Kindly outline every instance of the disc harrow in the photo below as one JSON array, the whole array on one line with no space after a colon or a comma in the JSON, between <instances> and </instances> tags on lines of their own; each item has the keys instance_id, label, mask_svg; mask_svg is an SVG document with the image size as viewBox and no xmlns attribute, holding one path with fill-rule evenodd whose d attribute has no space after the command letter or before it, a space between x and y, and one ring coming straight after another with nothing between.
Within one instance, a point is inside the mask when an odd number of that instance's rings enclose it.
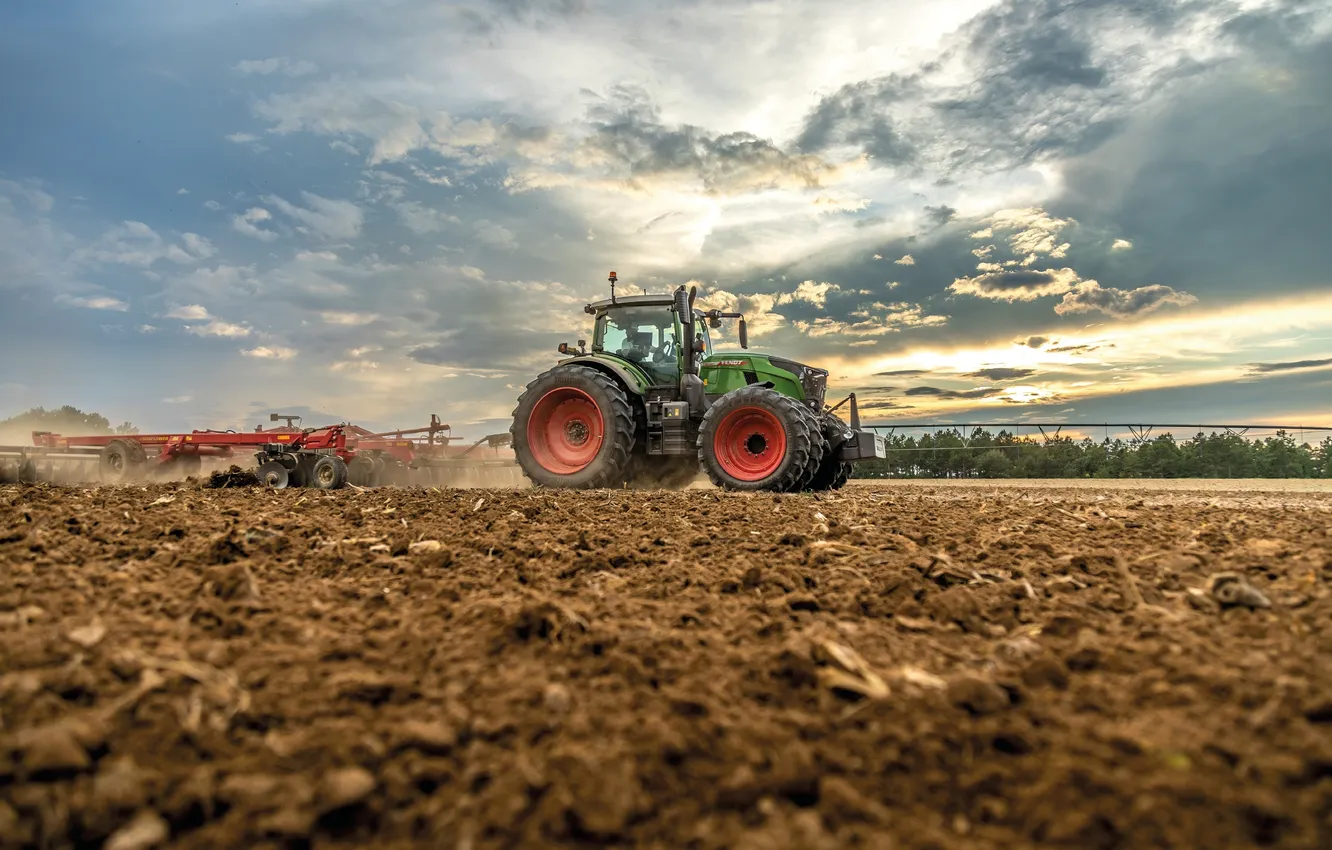
<instances>
[{"instance_id":1,"label":"disc harrow","mask_svg":"<svg viewBox=\"0 0 1332 850\"><path fill-rule=\"evenodd\" d=\"M270 488L305 487L336 490L349 485L360 487L520 487L525 481L509 446L510 434L488 435L472 442L452 434L451 427L432 415L430 424L422 428L376 433L350 422L307 429L294 425L301 417L270 413L270 421L286 420L284 425L249 432L230 430L197 430L164 434L70 436L34 430L30 446L0 446L0 482L75 484L89 482L114 484L199 476L206 463L216 466L234 465L251 456L261 484Z\"/></svg>"}]
</instances>

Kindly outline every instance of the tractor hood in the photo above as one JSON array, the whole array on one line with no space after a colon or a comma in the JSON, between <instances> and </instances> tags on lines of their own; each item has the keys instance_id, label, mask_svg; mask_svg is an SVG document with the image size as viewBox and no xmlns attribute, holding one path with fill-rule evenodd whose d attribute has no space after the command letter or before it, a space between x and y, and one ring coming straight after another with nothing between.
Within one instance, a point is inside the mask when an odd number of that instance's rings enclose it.
<instances>
[{"instance_id":1,"label":"tractor hood","mask_svg":"<svg viewBox=\"0 0 1332 850\"><path fill-rule=\"evenodd\" d=\"M734 352L716 352L702 361L700 372L708 396L719 395L750 384L770 382L779 393L807 401L817 410L822 410L826 391L827 371L787 359L744 351Z\"/></svg>"}]
</instances>

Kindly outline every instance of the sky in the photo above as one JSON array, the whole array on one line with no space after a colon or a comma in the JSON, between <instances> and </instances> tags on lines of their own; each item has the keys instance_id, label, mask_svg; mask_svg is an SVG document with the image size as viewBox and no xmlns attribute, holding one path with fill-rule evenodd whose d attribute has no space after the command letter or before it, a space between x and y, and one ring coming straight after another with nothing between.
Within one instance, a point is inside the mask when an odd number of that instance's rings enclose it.
<instances>
[{"instance_id":1,"label":"sky","mask_svg":"<svg viewBox=\"0 0 1332 850\"><path fill-rule=\"evenodd\" d=\"M746 312L751 347L830 369L830 398L856 392L868 422L1170 422L1332 425L1332 0L683 0L669 5L641 0L234 0L230 4L71 0L0 8L0 419L34 406L72 405L153 431L258 425L271 410L392 429L424 425L434 413L464 436L504 431L523 385L557 360L556 345L591 335L583 303L607 296L607 272L617 270L623 293L697 285L702 304Z\"/></svg>"}]
</instances>

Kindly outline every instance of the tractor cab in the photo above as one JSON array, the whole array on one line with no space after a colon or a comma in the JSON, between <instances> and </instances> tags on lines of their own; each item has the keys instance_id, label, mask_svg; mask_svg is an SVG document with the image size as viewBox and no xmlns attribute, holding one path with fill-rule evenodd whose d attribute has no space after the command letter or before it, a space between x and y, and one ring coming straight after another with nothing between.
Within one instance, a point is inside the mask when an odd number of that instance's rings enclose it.
<instances>
[{"instance_id":1,"label":"tractor cab","mask_svg":"<svg viewBox=\"0 0 1332 850\"><path fill-rule=\"evenodd\" d=\"M674 386L678 384L684 363L683 349L685 331L674 308L674 300L669 296L631 296L590 304L589 311L596 317L591 348L594 354L613 355L642 369L656 386ZM696 341L701 341L704 357L712 353L711 339L703 322L697 320L694 324Z\"/></svg>"}]
</instances>

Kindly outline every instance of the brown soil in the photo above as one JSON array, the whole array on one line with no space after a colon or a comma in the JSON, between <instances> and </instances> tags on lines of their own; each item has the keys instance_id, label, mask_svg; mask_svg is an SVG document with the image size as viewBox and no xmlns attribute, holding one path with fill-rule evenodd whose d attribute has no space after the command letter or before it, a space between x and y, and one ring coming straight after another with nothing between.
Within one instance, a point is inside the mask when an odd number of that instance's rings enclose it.
<instances>
[{"instance_id":1,"label":"brown soil","mask_svg":"<svg viewBox=\"0 0 1332 850\"><path fill-rule=\"evenodd\" d=\"M206 490L198 483L127 489L0 488L0 845L60 848L355 846L455 848L633 846L668 848L1332 847L1332 512L1318 495L1241 510L1210 504L1212 493L1162 506L1125 491L1007 492L858 486L833 496L738 495L706 490L655 492Z\"/></svg>"}]
</instances>

